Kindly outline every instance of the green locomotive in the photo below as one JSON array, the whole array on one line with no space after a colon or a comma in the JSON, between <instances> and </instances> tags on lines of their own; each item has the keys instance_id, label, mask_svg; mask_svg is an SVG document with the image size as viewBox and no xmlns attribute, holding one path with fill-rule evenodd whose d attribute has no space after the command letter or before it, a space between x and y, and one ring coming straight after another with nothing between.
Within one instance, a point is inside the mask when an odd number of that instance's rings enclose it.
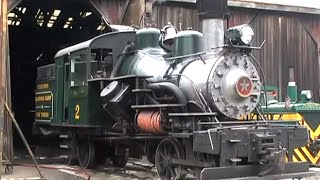
<instances>
[{"instance_id":1,"label":"green locomotive","mask_svg":"<svg viewBox=\"0 0 320 180\"><path fill-rule=\"evenodd\" d=\"M254 48L249 45L255 33L248 24L230 28L226 33L227 44L218 53L206 52L203 47L203 33L191 30L176 32L168 45L164 40L171 36L167 33L176 31L175 27L169 25L163 31L153 28L147 28L136 31L115 32L104 34L82 43L60 50L55 57L55 63L38 68L36 96L35 130L42 136L58 137L61 141L60 148L68 164L79 163L82 168L90 168L109 157L115 166L124 167L129 156L138 157L145 154L149 161L154 164L161 179L183 179L187 173L193 173L198 179L219 178L217 179L251 176L262 176L283 177L302 177L308 170L308 165L303 163L285 162L285 155L306 144L308 139L307 129L295 123L288 125L271 121L239 121L238 119L253 112L259 102L261 93L261 83L259 74L253 62L254 58L251 53Z\"/></svg>"}]
</instances>

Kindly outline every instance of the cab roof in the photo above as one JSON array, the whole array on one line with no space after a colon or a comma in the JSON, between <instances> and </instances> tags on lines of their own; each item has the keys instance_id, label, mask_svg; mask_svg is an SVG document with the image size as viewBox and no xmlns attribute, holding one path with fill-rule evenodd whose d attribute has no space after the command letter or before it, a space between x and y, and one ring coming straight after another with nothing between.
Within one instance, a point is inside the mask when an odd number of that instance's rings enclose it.
<instances>
[{"instance_id":1,"label":"cab roof","mask_svg":"<svg viewBox=\"0 0 320 180\"><path fill-rule=\"evenodd\" d=\"M100 35L91 39L72 46L68 47L57 52L54 58L54 59L65 56L66 55L69 53L77 51L82 49L91 48L113 48L116 42L112 42L112 40L116 41L117 37L119 37L119 35L130 37L134 37L134 36L136 32L134 31L120 31L116 32L113 32ZM126 39L129 41L133 39L131 38Z\"/></svg>"}]
</instances>

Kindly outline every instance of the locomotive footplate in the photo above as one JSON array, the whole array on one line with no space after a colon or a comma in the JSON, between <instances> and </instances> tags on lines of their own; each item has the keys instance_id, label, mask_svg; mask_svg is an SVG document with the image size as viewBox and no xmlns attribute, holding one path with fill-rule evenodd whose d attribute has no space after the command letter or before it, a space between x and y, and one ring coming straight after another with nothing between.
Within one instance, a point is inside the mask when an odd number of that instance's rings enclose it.
<instances>
[{"instance_id":1,"label":"locomotive footplate","mask_svg":"<svg viewBox=\"0 0 320 180\"><path fill-rule=\"evenodd\" d=\"M235 179L240 180L244 179L249 180L268 180L294 178L300 179L303 177L308 177L315 176L315 172L308 172L309 168L308 163L293 163L291 162L284 165L284 170L277 169L276 166L268 165L252 165L236 166L230 167L208 168L204 168L201 173L201 180L220 179ZM265 173L266 169L272 169L274 170L267 175L262 176L261 173Z\"/></svg>"},{"instance_id":2,"label":"locomotive footplate","mask_svg":"<svg viewBox=\"0 0 320 180\"><path fill-rule=\"evenodd\" d=\"M302 163L292 163L292 156L294 148L305 146L308 140L308 133L306 128L292 125L277 124L271 123L272 124L267 124L240 126L235 124L231 125L226 125L216 128L209 129L205 131L195 131L193 137L193 151L198 153L213 154L218 160L217 166L203 169L202 174L202 179L216 179L248 177L256 177L268 179L291 177L299 178L305 175L311 175L308 171L308 164ZM286 161L286 155L288 161Z\"/></svg>"}]
</instances>

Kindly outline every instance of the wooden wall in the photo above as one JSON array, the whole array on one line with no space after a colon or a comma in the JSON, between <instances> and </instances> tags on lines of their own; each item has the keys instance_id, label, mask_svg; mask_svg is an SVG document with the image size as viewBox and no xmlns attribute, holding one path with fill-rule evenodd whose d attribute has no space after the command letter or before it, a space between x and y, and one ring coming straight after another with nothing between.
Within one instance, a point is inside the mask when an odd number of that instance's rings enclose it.
<instances>
[{"instance_id":1,"label":"wooden wall","mask_svg":"<svg viewBox=\"0 0 320 180\"><path fill-rule=\"evenodd\" d=\"M266 75L266 82L270 85L275 85L280 88L279 92L282 97L286 94L286 88L288 81L292 80L289 75L289 68L294 69L294 75L293 79L296 81L300 91L303 89L311 89L314 93L316 100L319 101L320 80L319 75L318 42L311 36L320 37L319 28L320 21L319 16L289 13L284 13L273 11L269 11L241 9L232 9L230 19L227 21L229 26L237 25L245 23L249 23L255 30L255 38L253 44L255 46L259 46L266 39L266 43L261 51L255 51L254 54L261 64Z\"/></svg>"},{"instance_id":2,"label":"wooden wall","mask_svg":"<svg viewBox=\"0 0 320 180\"><path fill-rule=\"evenodd\" d=\"M153 9L153 19L155 20L156 24L157 27L160 28L164 27L169 21L179 29L181 23L181 29L185 30L186 29L190 27L191 27L196 30L199 30L200 26L198 16L198 11L195 5L194 4L186 3L164 3L160 4L156 4Z\"/></svg>"}]
</instances>

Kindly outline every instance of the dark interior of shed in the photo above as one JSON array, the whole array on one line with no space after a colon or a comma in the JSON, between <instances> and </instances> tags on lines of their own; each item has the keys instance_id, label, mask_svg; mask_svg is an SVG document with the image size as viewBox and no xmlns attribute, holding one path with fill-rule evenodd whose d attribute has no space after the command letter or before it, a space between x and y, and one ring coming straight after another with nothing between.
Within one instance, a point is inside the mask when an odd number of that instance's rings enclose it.
<instances>
[{"instance_id":1,"label":"dark interior of shed","mask_svg":"<svg viewBox=\"0 0 320 180\"><path fill-rule=\"evenodd\" d=\"M71 45L87 40L108 30L105 27L100 15L88 1L74 0L63 1L65 0L24 0L8 14L10 58L12 107L16 118L28 141L32 143L32 125L34 122L34 106L35 100L34 96L35 82L37 75L36 71L37 67L48 64L53 63L53 57L57 51ZM14 138L15 147L22 144L16 132Z\"/></svg>"}]
</instances>

